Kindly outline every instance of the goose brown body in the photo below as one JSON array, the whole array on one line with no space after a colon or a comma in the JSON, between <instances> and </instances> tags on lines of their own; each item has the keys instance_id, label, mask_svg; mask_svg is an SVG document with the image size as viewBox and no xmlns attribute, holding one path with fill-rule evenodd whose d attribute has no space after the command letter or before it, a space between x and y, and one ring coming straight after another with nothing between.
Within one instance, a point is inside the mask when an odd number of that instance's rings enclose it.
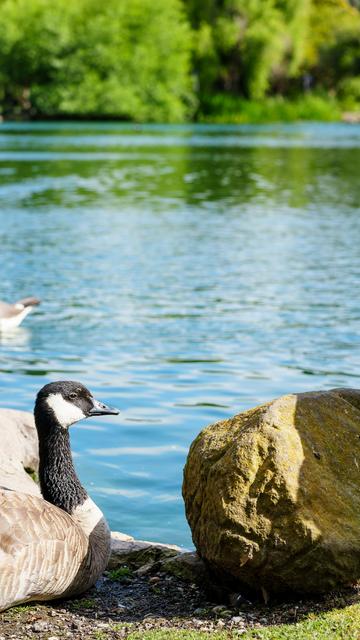
<instances>
[{"instance_id":1,"label":"goose brown body","mask_svg":"<svg viewBox=\"0 0 360 640\"><path fill-rule=\"evenodd\" d=\"M47 500L42 497L16 491L6 487L0 487L0 610L32 600L47 600L79 594L91 587L107 565L110 549L110 532L102 512L89 497L77 478L72 462L67 427L62 426L56 418L56 411L42 409L43 402L56 395L67 403L71 387L67 387L67 395L61 390L64 383L52 383L38 400L35 418L39 436L41 491L46 494ZM65 383L81 390L75 403L87 418L86 402L93 407L102 407L102 414L117 412L94 400L88 390L77 383ZM56 449L56 432L59 436L59 456L54 455L52 461L47 460L49 453L46 442ZM87 415L100 415L92 411L89 407ZM66 499L68 490L71 494L70 503ZM85 400L80 394L86 392Z\"/></svg>"},{"instance_id":2,"label":"goose brown body","mask_svg":"<svg viewBox=\"0 0 360 640\"><path fill-rule=\"evenodd\" d=\"M0 493L0 510L1 514L0 529L0 609L5 609L11 606L32 600L46 600L80 593L92 585L107 563L109 548L104 548L103 563L97 555L96 549L92 554L91 545L86 535L74 521L70 515L40 498L26 494L16 493L3 489ZM95 576L91 561L94 553L97 558Z\"/></svg>"}]
</instances>

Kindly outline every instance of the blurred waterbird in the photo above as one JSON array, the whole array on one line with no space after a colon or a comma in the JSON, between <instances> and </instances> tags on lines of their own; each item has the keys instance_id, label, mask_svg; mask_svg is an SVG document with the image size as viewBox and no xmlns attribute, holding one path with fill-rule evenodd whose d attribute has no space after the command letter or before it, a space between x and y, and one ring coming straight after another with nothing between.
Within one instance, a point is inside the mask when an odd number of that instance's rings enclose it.
<instances>
[{"instance_id":1,"label":"blurred waterbird","mask_svg":"<svg viewBox=\"0 0 360 640\"><path fill-rule=\"evenodd\" d=\"M25 317L32 311L33 307L40 304L40 299L33 297L28 297L11 304L1 301L0 302L0 330L5 330L14 328L19 326Z\"/></svg>"},{"instance_id":2,"label":"blurred waterbird","mask_svg":"<svg viewBox=\"0 0 360 640\"><path fill-rule=\"evenodd\" d=\"M61 381L48 384L38 392L34 413L39 442L39 475L42 497L8 489L0 477L0 610L32 600L48 600L80 594L91 587L106 567L110 551L110 531L102 512L90 498L77 477L70 451L69 426L87 417L120 413L115 409L98 402L81 382Z\"/></svg>"}]
</instances>

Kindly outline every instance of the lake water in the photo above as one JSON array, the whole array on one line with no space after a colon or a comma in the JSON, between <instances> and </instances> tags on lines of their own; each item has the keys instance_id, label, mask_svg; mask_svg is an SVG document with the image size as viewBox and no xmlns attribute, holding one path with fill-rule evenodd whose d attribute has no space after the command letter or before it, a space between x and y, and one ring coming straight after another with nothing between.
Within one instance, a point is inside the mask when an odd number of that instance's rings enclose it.
<instances>
[{"instance_id":1,"label":"lake water","mask_svg":"<svg viewBox=\"0 0 360 640\"><path fill-rule=\"evenodd\" d=\"M360 126L343 125L251 126L138 126L108 123L58 123L12 124L0 124L0 169L1 299L11 300L31 294L41 297L44 303L16 332L0 335L0 406L31 410L37 389L52 379L73 379L83 381L100 399L120 407L121 415L79 423L71 431L77 469L87 489L105 511L112 528L146 539L191 546L191 536L185 520L181 495L182 470L190 443L203 426L285 393L343 386L360 386L360 226L359 203Z\"/></svg>"}]
</instances>

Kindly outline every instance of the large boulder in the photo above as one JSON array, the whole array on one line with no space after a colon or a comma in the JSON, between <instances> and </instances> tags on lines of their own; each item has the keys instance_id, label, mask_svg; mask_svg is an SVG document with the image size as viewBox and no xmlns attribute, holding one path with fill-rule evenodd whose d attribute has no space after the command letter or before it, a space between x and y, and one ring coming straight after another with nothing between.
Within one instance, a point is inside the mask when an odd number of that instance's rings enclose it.
<instances>
[{"instance_id":1,"label":"large boulder","mask_svg":"<svg viewBox=\"0 0 360 640\"><path fill-rule=\"evenodd\" d=\"M183 493L187 516L198 553L218 580L232 588L240 586L265 593L311 593L322 592L360 580L360 390L335 389L327 392L313 392L284 396L274 401L205 428L192 444L184 472Z\"/></svg>"}]
</instances>

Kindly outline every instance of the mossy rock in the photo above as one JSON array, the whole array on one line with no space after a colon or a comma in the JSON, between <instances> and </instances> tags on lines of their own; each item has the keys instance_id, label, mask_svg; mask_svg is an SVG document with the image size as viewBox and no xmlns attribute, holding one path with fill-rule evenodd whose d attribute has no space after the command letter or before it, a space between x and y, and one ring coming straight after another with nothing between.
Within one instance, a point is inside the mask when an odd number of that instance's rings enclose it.
<instances>
[{"instance_id":1,"label":"mossy rock","mask_svg":"<svg viewBox=\"0 0 360 640\"><path fill-rule=\"evenodd\" d=\"M175 545L171 545L139 540L136 540L131 536L118 532L111 532L111 552L108 564L108 569L116 569L125 565L137 569L146 565L155 564L177 555L181 552L181 548Z\"/></svg>"},{"instance_id":2,"label":"mossy rock","mask_svg":"<svg viewBox=\"0 0 360 640\"><path fill-rule=\"evenodd\" d=\"M204 586L207 582L208 576L203 562L195 552L183 552L172 557L164 559L161 564L161 569L165 572L173 575L185 581L200 584Z\"/></svg>"},{"instance_id":3,"label":"mossy rock","mask_svg":"<svg viewBox=\"0 0 360 640\"><path fill-rule=\"evenodd\" d=\"M274 401L205 428L192 444L184 471L183 493L187 516L198 553L215 575L230 586L241 585L256 591L281 594L295 592L303 594L324 592L360 579L360 390L335 389L327 392L314 392L284 396Z\"/></svg>"}]
</instances>

